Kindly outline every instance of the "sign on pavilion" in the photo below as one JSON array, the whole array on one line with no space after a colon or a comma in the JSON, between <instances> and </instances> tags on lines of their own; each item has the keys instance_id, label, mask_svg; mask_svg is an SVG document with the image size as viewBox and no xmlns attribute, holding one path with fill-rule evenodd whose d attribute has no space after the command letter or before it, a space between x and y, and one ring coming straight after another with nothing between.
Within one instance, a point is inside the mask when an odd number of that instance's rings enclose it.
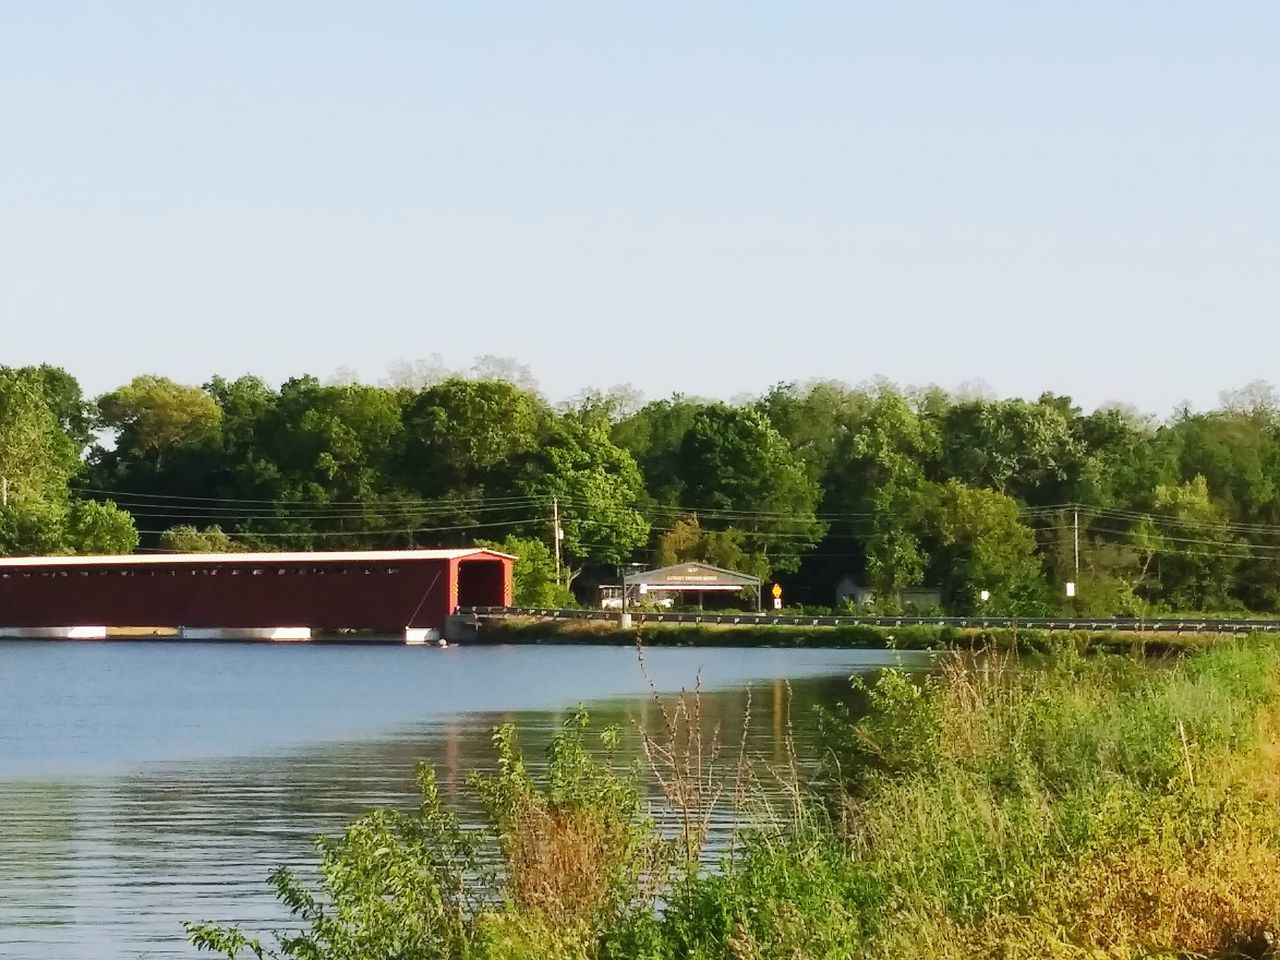
<instances>
[{"instance_id":1,"label":"sign on pavilion","mask_svg":"<svg viewBox=\"0 0 1280 960\"><path fill-rule=\"evenodd\" d=\"M758 610L761 602L760 578L699 562L687 562L651 570L634 573L625 577L624 584L627 601L652 592L659 593L677 592L682 593L732 593L746 591L754 595Z\"/></svg>"}]
</instances>

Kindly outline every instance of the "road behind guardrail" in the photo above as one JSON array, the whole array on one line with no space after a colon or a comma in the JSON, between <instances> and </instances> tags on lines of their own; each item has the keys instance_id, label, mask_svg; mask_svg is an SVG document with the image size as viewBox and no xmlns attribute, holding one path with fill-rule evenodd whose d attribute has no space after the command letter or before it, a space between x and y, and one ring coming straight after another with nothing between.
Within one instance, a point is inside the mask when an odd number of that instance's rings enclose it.
<instances>
[{"instance_id":1,"label":"road behind guardrail","mask_svg":"<svg viewBox=\"0 0 1280 960\"><path fill-rule=\"evenodd\" d=\"M1029 629L1033 630L1240 634L1259 632L1280 632L1280 619L1259 620L1212 618L1094 618L1051 617L1047 618L872 616L818 616L744 613L646 612L631 612L633 623L692 623L728 625L787 626L833 626L860 625L880 627L941 626L974 629ZM554 620L583 620L606 621L619 619L618 611L520 607L464 607L457 612L483 619L526 617Z\"/></svg>"}]
</instances>

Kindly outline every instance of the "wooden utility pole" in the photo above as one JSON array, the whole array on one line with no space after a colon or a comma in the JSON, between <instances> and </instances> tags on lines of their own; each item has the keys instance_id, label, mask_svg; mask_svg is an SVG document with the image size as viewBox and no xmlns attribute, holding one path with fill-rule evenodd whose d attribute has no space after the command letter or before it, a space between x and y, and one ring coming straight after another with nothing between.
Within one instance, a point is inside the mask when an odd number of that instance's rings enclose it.
<instances>
[{"instance_id":1,"label":"wooden utility pole","mask_svg":"<svg viewBox=\"0 0 1280 960\"><path fill-rule=\"evenodd\" d=\"M553 496L553 532L555 567L555 578L557 586L560 586L561 572L561 531L558 507L558 498Z\"/></svg>"},{"instance_id":2,"label":"wooden utility pole","mask_svg":"<svg viewBox=\"0 0 1280 960\"><path fill-rule=\"evenodd\" d=\"M1080 566L1079 537L1079 512L1078 508L1074 510L1073 519L1074 564L1075 578L1075 582L1079 584Z\"/></svg>"}]
</instances>

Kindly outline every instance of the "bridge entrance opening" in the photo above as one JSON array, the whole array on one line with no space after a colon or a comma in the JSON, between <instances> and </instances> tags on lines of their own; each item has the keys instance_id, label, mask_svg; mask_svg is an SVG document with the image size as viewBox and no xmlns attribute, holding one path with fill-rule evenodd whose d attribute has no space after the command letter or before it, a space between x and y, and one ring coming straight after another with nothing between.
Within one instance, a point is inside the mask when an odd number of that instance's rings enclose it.
<instances>
[{"instance_id":1,"label":"bridge entrance opening","mask_svg":"<svg viewBox=\"0 0 1280 960\"><path fill-rule=\"evenodd\" d=\"M511 601L507 594L507 585L508 581L503 560L464 560L459 563L457 607L483 606L500 607L509 605Z\"/></svg>"}]
</instances>

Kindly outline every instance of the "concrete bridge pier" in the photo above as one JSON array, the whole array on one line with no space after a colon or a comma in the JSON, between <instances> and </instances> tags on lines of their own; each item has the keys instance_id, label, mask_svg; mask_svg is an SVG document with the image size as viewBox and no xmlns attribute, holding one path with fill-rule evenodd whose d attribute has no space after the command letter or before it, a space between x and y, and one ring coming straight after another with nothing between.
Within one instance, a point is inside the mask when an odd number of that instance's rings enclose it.
<instances>
[{"instance_id":1,"label":"concrete bridge pier","mask_svg":"<svg viewBox=\"0 0 1280 960\"><path fill-rule=\"evenodd\" d=\"M105 639L110 635L107 626L72 626L70 627L0 627L0 637L15 639L53 639L94 640Z\"/></svg>"},{"instance_id":2,"label":"concrete bridge pier","mask_svg":"<svg viewBox=\"0 0 1280 960\"><path fill-rule=\"evenodd\" d=\"M404 628L404 641L406 645L432 645L440 643L443 639L441 631L435 628Z\"/></svg>"},{"instance_id":3,"label":"concrete bridge pier","mask_svg":"<svg viewBox=\"0 0 1280 960\"><path fill-rule=\"evenodd\" d=\"M203 628L181 627L179 631L179 638L186 640L220 640L237 641L260 640L280 642L300 642L312 640L311 628L305 627L226 628Z\"/></svg>"}]
</instances>

